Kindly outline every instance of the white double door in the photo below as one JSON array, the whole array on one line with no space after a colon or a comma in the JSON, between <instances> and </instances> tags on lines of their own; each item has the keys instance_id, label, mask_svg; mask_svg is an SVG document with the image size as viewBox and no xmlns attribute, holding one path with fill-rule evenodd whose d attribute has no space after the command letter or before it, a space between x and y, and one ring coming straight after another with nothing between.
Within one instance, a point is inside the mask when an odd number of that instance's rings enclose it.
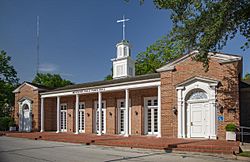
<instances>
[{"instance_id":1,"label":"white double door","mask_svg":"<svg viewBox=\"0 0 250 162\"><path fill-rule=\"evenodd\" d=\"M206 103L191 103L189 104L190 114L190 118L188 118L188 122L190 123L190 137L201 138L208 137L209 135L210 117L209 104L205 102Z\"/></svg>"},{"instance_id":2,"label":"white double door","mask_svg":"<svg viewBox=\"0 0 250 162\"><path fill-rule=\"evenodd\" d=\"M119 99L118 101L117 99L117 104L118 112L117 110L118 118L118 134L124 135L125 134L126 126L127 126L126 113L125 100L123 99ZM128 121L129 129L129 133L127 134L131 134L131 103L129 99L129 117Z\"/></svg>"},{"instance_id":3,"label":"white double door","mask_svg":"<svg viewBox=\"0 0 250 162\"><path fill-rule=\"evenodd\" d=\"M99 133L100 129L99 128L99 115L101 115L101 129L102 133L106 133L106 102L104 101L102 101L102 105L101 114L99 111L99 106L97 101L95 101L95 118L94 122L95 120L94 128L96 133Z\"/></svg>"},{"instance_id":4,"label":"white double door","mask_svg":"<svg viewBox=\"0 0 250 162\"><path fill-rule=\"evenodd\" d=\"M85 130L85 104L83 103L79 103L79 110L78 117L79 115L78 122L79 132L83 133Z\"/></svg>"},{"instance_id":5,"label":"white double door","mask_svg":"<svg viewBox=\"0 0 250 162\"><path fill-rule=\"evenodd\" d=\"M157 97L151 97L149 98L145 98L144 102L145 110L145 126L144 128L145 134L152 135L158 135L158 102Z\"/></svg>"},{"instance_id":6,"label":"white double door","mask_svg":"<svg viewBox=\"0 0 250 162\"><path fill-rule=\"evenodd\" d=\"M61 132L67 132L67 104L61 104L60 107L61 111L60 109L60 122Z\"/></svg>"}]
</instances>

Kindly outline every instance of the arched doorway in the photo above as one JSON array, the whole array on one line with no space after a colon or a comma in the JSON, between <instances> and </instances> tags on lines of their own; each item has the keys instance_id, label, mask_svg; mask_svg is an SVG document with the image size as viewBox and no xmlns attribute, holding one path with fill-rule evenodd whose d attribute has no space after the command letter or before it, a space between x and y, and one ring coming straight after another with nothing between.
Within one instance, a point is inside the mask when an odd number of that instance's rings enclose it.
<instances>
[{"instance_id":1,"label":"arched doorway","mask_svg":"<svg viewBox=\"0 0 250 162\"><path fill-rule=\"evenodd\" d=\"M181 83L176 86L177 93L177 97L178 115L177 113L178 121L178 138L205 138L216 139L217 135L217 130L216 132L217 127L216 108L216 88L218 84L218 81L210 79L198 77L194 77L187 80Z\"/></svg>"},{"instance_id":2,"label":"arched doorway","mask_svg":"<svg viewBox=\"0 0 250 162\"><path fill-rule=\"evenodd\" d=\"M208 137L210 132L209 133L210 123L210 109L208 96L206 92L204 90L200 89L194 89L186 95L186 103L187 107L186 116L187 121L186 123L187 131L191 139L192 138L199 138Z\"/></svg>"},{"instance_id":3,"label":"arched doorway","mask_svg":"<svg viewBox=\"0 0 250 162\"><path fill-rule=\"evenodd\" d=\"M19 131L23 131L28 132L32 131L32 117L31 102L27 100L24 100L20 105L20 114L19 119L20 117L19 122Z\"/></svg>"}]
</instances>

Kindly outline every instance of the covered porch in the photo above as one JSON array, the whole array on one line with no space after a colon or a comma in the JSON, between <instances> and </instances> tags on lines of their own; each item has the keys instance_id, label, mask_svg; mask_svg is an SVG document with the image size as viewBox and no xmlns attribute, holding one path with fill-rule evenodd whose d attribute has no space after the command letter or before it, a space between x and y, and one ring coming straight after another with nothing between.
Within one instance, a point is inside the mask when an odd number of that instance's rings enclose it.
<instances>
[{"instance_id":1,"label":"covered porch","mask_svg":"<svg viewBox=\"0 0 250 162\"><path fill-rule=\"evenodd\" d=\"M41 93L41 132L53 130L53 127L56 127L56 133L65 132L73 132L77 134L81 133L102 135L104 134L115 135L115 134L127 137L131 135L151 135L161 137L161 92L160 79L158 75L151 78L140 78L136 80L124 82L125 81L109 81L110 84L106 84L107 81L102 84L95 83L94 85L82 85L76 88L72 87L68 89L56 90L56 91ZM46 125L54 125L50 128Z\"/></svg>"}]
</instances>

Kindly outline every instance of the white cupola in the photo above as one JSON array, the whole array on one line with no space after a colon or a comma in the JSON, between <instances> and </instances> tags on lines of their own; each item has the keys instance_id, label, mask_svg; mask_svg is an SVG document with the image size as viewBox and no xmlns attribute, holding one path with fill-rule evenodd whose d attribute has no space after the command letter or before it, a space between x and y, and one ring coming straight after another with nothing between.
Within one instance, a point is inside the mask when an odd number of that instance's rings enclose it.
<instances>
[{"instance_id":1,"label":"white cupola","mask_svg":"<svg viewBox=\"0 0 250 162\"><path fill-rule=\"evenodd\" d=\"M131 47L128 41L124 40L121 41L121 42L116 45L117 51L117 57L111 60L112 62L113 60L113 79L116 79L128 77L134 77L135 75L135 62L131 57Z\"/></svg>"}]
</instances>

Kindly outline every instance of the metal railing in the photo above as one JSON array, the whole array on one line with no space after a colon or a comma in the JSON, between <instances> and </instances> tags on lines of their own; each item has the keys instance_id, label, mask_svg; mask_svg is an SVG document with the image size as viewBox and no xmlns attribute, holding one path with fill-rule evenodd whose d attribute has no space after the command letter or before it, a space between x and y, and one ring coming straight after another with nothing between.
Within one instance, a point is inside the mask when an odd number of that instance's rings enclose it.
<instances>
[{"instance_id":1,"label":"metal railing","mask_svg":"<svg viewBox=\"0 0 250 162\"><path fill-rule=\"evenodd\" d=\"M240 135L241 146L242 145L244 145L244 138L245 140L244 136L250 136L250 127L242 126L237 127L239 128L239 132L236 134Z\"/></svg>"}]
</instances>

